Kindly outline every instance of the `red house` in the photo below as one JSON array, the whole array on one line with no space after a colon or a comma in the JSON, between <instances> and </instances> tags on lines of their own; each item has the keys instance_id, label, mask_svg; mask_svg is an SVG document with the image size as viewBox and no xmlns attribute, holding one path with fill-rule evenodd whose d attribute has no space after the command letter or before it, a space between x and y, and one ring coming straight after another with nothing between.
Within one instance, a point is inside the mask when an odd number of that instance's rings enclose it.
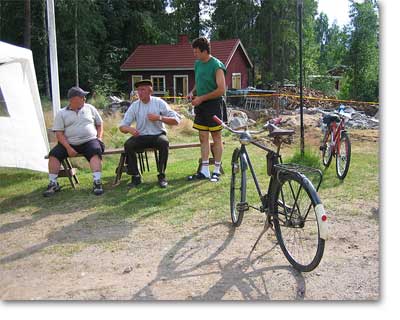
<instances>
[{"instance_id":1,"label":"red house","mask_svg":"<svg viewBox=\"0 0 400 320\"><path fill-rule=\"evenodd\" d=\"M186 96L194 85L194 65L195 59L189 38L185 35L180 35L178 44L166 45L139 45L136 49L121 66L120 70L129 73L129 84L133 91L135 82L144 79L151 79L153 82L155 95L182 96ZM239 39L230 39L232 40L211 41L211 54L223 62L227 68L226 77L226 86L230 89L239 89L249 87L249 75L253 65L243 45Z\"/></svg>"}]
</instances>

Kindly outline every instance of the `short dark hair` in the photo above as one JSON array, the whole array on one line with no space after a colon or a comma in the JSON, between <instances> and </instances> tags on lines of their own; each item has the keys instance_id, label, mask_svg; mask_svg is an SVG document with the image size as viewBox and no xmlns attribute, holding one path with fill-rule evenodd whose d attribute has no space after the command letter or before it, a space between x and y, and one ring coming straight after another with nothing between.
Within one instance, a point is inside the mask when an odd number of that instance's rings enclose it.
<instances>
[{"instance_id":1,"label":"short dark hair","mask_svg":"<svg viewBox=\"0 0 400 320\"><path fill-rule=\"evenodd\" d=\"M206 51L207 51L209 55L211 52L211 45L208 39L204 37L200 37L196 39L192 42L192 47L193 49L198 48L201 52Z\"/></svg>"}]
</instances>

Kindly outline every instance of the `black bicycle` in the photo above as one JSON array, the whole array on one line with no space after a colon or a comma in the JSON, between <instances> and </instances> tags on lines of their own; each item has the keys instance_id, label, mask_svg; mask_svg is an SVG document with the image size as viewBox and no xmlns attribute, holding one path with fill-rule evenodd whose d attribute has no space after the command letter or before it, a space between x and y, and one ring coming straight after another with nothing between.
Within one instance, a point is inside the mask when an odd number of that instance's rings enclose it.
<instances>
[{"instance_id":1,"label":"black bicycle","mask_svg":"<svg viewBox=\"0 0 400 320\"><path fill-rule=\"evenodd\" d=\"M239 136L241 146L233 151L231 166L230 205L231 218L234 226L239 227L242 222L245 212L252 208L266 214L266 220L264 229L254 245L253 250L262 236L270 226L274 229L278 242L285 256L294 268L302 272L308 272L316 268L320 262L324 252L325 240L327 236L327 215L319 197L317 191L322 181L322 174L320 170L295 164L283 164L280 153L281 143L291 143L294 130L282 130L276 126L277 120L271 121L263 126L260 131L240 130L232 129L215 116L214 120L224 128ZM267 173L270 177L268 189L266 194L262 193L255 171L246 148L249 143L266 151ZM257 207L249 204L246 197L247 183L247 170L250 170L261 204ZM260 134L265 131L269 132L268 137L272 138L277 151L269 148L260 142L253 139L254 135ZM316 189L310 179L316 179Z\"/></svg>"}]
</instances>

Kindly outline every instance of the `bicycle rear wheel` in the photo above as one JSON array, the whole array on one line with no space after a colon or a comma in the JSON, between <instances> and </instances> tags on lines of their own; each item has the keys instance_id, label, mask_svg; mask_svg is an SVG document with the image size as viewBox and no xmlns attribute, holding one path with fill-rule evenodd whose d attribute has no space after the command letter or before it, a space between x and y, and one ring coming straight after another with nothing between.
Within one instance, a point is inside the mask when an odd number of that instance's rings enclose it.
<instances>
[{"instance_id":1,"label":"bicycle rear wheel","mask_svg":"<svg viewBox=\"0 0 400 320\"><path fill-rule=\"evenodd\" d=\"M278 242L285 256L294 268L302 272L307 272L311 271L317 267L321 260L323 255L326 235L326 215L317 193L311 182L304 175L298 174L290 174L281 172L275 182L273 188L270 206L272 210L273 221Z\"/></svg>"},{"instance_id":2,"label":"bicycle rear wheel","mask_svg":"<svg viewBox=\"0 0 400 320\"><path fill-rule=\"evenodd\" d=\"M240 151L237 147L233 152L231 165L232 167L231 177L230 196L230 208L231 218L232 222L235 227L239 227L242 221L245 209L246 197L246 171L243 167L244 164L240 156Z\"/></svg>"},{"instance_id":3,"label":"bicycle rear wheel","mask_svg":"<svg viewBox=\"0 0 400 320\"><path fill-rule=\"evenodd\" d=\"M328 128L323 139L322 148L322 161L323 165L327 168L330 165L332 158L331 138L331 132L329 128Z\"/></svg>"},{"instance_id":4,"label":"bicycle rear wheel","mask_svg":"<svg viewBox=\"0 0 400 320\"><path fill-rule=\"evenodd\" d=\"M341 135L339 147L340 148L338 153L336 156L336 172L339 179L343 180L346 176L348 172L350 164L351 152L351 145L350 140L346 132L342 132Z\"/></svg>"}]
</instances>

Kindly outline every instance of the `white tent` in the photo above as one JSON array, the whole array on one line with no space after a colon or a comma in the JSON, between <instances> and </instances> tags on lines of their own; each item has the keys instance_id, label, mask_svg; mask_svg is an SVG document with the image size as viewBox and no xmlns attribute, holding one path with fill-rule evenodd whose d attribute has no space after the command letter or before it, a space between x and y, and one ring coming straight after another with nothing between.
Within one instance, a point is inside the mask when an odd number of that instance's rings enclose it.
<instances>
[{"instance_id":1,"label":"white tent","mask_svg":"<svg viewBox=\"0 0 400 320\"><path fill-rule=\"evenodd\" d=\"M0 41L0 167L13 167L30 169L44 172L48 172L47 162L43 157L49 152L49 144L41 104L31 50L8 44Z\"/></svg>"}]
</instances>

